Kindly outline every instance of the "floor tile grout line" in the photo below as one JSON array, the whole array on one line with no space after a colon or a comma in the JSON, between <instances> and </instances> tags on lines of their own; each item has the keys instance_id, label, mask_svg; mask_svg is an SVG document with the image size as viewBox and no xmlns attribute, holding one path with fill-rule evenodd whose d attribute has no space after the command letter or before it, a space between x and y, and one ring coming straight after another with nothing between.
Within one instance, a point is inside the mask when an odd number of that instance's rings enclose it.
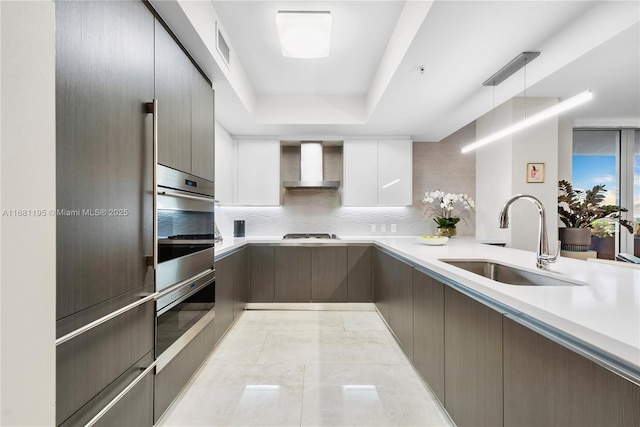
<instances>
[{"instance_id":1,"label":"floor tile grout line","mask_svg":"<svg viewBox=\"0 0 640 427\"><path fill-rule=\"evenodd\" d=\"M299 423L300 427L302 427L303 414L304 402L304 394L305 386L306 374L307 364L304 364L303 367L302 390L302 393L300 401L301 401L300 406L300 421Z\"/></svg>"}]
</instances>

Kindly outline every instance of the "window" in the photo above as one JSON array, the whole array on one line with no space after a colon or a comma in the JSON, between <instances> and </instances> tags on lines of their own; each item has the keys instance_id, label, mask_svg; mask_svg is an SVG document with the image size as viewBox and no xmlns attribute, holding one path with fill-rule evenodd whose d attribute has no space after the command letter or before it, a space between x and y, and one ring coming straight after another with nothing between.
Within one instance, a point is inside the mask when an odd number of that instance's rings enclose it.
<instances>
[{"instance_id":1,"label":"window","mask_svg":"<svg viewBox=\"0 0 640 427\"><path fill-rule=\"evenodd\" d=\"M640 220L640 131L631 129L581 130L573 131L572 182L574 188L585 190L599 184L605 185L605 203L619 205L630 209L625 218L637 224ZM609 240L592 240L592 249L598 250L598 258L614 259L617 253L632 253L636 256L640 256L640 241L624 229L620 230L616 224L605 220L597 223L592 232L597 237L613 237Z\"/></svg>"}]
</instances>

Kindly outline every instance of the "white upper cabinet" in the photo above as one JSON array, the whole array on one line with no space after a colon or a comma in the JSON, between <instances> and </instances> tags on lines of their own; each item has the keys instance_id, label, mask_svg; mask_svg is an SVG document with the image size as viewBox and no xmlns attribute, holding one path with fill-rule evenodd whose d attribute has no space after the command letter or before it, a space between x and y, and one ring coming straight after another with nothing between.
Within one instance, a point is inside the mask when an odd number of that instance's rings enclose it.
<instances>
[{"instance_id":1,"label":"white upper cabinet","mask_svg":"<svg viewBox=\"0 0 640 427\"><path fill-rule=\"evenodd\" d=\"M237 148L238 163L237 180L237 204L252 206L280 206L280 140L239 140Z\"/></svg>"},{"instance_id":2,"label":"white upper cabinet","mask_svg":"<svg viewBox=\"0 0 640 427\"><path fill-rule=\"evenodd\" d=\"M412 141L408 140L346 140L343 148L344 158L344 181L343 206L404 206L412 204Z\"/></svg>"},{"instance_id":3,"label":"white upper cabinet","mask_svg":"<svg viewBox=\"0 0 640 427\"><path fill-rule=\"evenodd\" d=\"M412 204L412 141L408 140L382 140L378 142L378 204L385 206L404 206Z\"/></svg>"},{"instance_id":4,"label":"white upper cabinet","mask_svg":"<svg viewBox=\"0 0 640 427\"><path fill-rule=\"evenodd\" d=\"M215 198L222 205L232 205L236 204L237 183L237 143L229 134L225 129L216 122L215 127Z\"/></svg>"}]
</instances>

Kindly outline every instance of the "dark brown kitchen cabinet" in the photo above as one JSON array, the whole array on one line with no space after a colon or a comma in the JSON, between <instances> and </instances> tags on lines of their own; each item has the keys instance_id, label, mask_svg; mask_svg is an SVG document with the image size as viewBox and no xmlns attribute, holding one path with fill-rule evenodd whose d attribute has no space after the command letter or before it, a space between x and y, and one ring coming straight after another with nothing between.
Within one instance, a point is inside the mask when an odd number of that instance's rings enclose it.
<instances>
[{"instance_id":1,"label":"dark brown kitchen cabinet","mask_svg":"<svg viewBox=\"0 0 640 427\"><path fill-rule=\"evenodd\" d=\"M413 349L413 267L406 263L378 249L375 253L374 264L374 294L376 306L391 328L409 356L412 357Z\"/></svg>"},{"instance_id":2,"label":"dark brown kitchen cabinet","mask_svg":"<svg viewBox=\"0 0 640 427\"><path fill-rule=\"evenodd\" d=\"M95 415L145 367L153 361L155 309L153 300L139 305L85 332L80 332L79 328L123 308L154 291L154 271L149 259L153 251L153 156L152 115L145 111L144 104L154 99L154 16L142 2L55 2L56 70L56 271L56 326L58 338L77 330L78 335L56 346L56 424L81 425ZM112 420L150 420L152 393L149 379L145 378L116 405L123 412L117 416L110 410L100 423Z\"/></svg>"},{"instance_id":3,"label":"dark brown kitchen cabinet","mask_svg":"<svg viewBox=\"0 0 640 427\"><path fill-rule=\"evenodd\" d=\"M275 269L275 247L271 246L256 246L252 245L250 248L250 302L262 302L269 303L275 301L274 291Z\"/></svg>"},{"instance_id":4,"label":"dark brown kitchen cabinet","mask_svg":"<svg viewBox=\"0 0 640 427\"><path fill-rule=\"evenodd\" d=\"M311 301L316 302L346 302L348 295L348 279L347 246L328 246L326 247L313 247L311 250Z\"/></svg>"},{"instance_id":5,"label":"dark brown kitchen cabinet","mask_svg":"<svg viewBox=\"0 0 640 427\"><path fill-rule=\"evenodd\" d=\"M214 345L213 339L216 316L213 321L208 323L181 351L156 373L155 378L154 415L154 421L157 422L198 368L210 353Z\"/></svg>"},{"instance_id":6,"label":"dark brown kitchen cabinet","mask_svg":"<svg viewBox=\"0 0 640 427\"><path fill-rule=\"evenodd\" d=\"M276 247L274 261L275 265L274 286L274 298L276 302L311 302L311 252L312 248L292 246L292 247L282 246L284 247Z\"/></svg>"},{"instance_id":7,"label":"dark brown kitchen cabinet","mask_svg":"<svg viewBox=\"0 0 640 427\"><path fill-rule=\"evenodd\" d=\"M414 268L413 287L413 302L414 306L413 313L414 322L413 351L413 361L417 370L423 378L430 386L440 401L444 402L445 397L444 392L445 388L444 373L445 368L444 339L444 284Z\"/></svg>"},{"instance_id":8,"label":"dark brown kitchen cabinet","mask_svg":"<svg viewBox=\"0 0 640 427\"><path fill-rule=\"evenodd\" d=\"M445 385L445 408L458 426L503 426L503 393L502 318L501 314L452 288L447 286L444 291L445 334L444 339L445 369L444 373Z\"/></svg>"},{"instance_id":9,"label":"dark brown kitchen cabinet","mask_svg":"<svg viewBox=\"0 0 640 427\"><path fill-rule=\"evenodd\" d=\"M146 260L152 253L153 238L152 173L152 117L143 110L144 103L153 100L154 62L154 17L141 2L56 2L56 186L57 228L56 281L57 319L61 319L116 297L154 283L153 269Z\"/></svg>"},{"instance_id":10,"label":"dark brown kitchen cabinet","mask_svg":"<svg viewBox=\"0 0 640 427\"><path fill-rule=\"evenodd\" d=\"M232 255L215 261L216 276L215 289L215 307L214 330L214 341L217 343L232 323L234 318L234 259Z\"/></svg>"},{"instance_id":11,"label":"dark brown kitchen cabinet","mask_svg":"<svg viewBox=\"0 0 640 427\"><path fill-rule=\"evenodd\" d=\"M373 248L370 246L358 246L350 245L348 248L347 266L348 276L348 291L347 302L373 302L372 271L372 256Z\"/></svg>"},{"instance_id":12,"label":"dark brown kitchen cabinet","mask_svg":"<svg viewBox=\"0 0 640 427\"><path fill-rule=\"evenodd\" d=\"M579 426L640 426L640 387L506 317L503 321L504 339L504 426L562 426L566 427Z\"/></svg>"},{"instance_id":13,"label":"dark brown kitchen cabinet","mask_svg":"<svg viewBox=\"0 0 640 427\"><path fill-rule=\"evenodd\" d=\"M195 67L192 67L191 126L191 173L211 181L215 181L214 172L214 166L215 162L214 155L214 94L210 85Z\"/></svg>"},{"instance_id":14,"label":"dark brown kitchen cabinet","mask_svg":"<svg viewBox=\"0 0 640 427\"><path fill-rule=\"evenodd\" d=\"M149 301L61 344L56 347L56 419L59 426L80 410L83 415L88 414L87 421L102 408L95 405L95 400L103 400L103 406L111 399L93 399L103 393L113 397L108 388L121 385L122 390L132 378L118 379L130 371L139 371L138 367L142 367L139 362L146 355L151 355L150 365L153 358L155 307L154 301Z\"/></svg>"},{"instance_id":15,"label":"dark brown kitchen cabinet","mask_svg":"<svg viewBox=\"0 0 640 427\"><path fill-rule=\"evenodd\" d=\"M390 291L391 283L393 279L393 258L387 254L378 249L376 249L373 254L373 285L374 301L377 308L380 313L387 322L390 323L389 312Z\"/></svg>"},{"instance_id":16,"label":"dark brown kitchen cabinet","mask_svg":"<svg viewBox=\"0 0 640 427\"><path fill-rule=\"evenodd\" d=\"M160 22L156 20L155 33L155 96L158 100L158 163L186 172L191 172L192 168L191 135L191 121L192 93L191 89L193 76L192 65L189 59L167 30L162 26Z\"/></svg>"},{"instance_id":17,"label":"dark brown kitchen cabinet","mask_svg":"<svg viewBox=\"0 0 640 427\"><path fill-rule=\"evenodd\" d=\"M232 255L234 264L234 312L233 314L234 320L244 309L245 304L249 302L250 286L250 248L245 247Z\"/></svg>"},{"instance_id":18,"label":"dark brown kitchen cabinet","mask_svg":"<svg viewBox=\"0 0 640 427\"><path fill-rule=\"evenodd\" d=\"M413 267L405 262L392 258L392 281L390 282L389 297L389 315L390 325L404 349L407 355L411 358L413 357L413 337L414 333L413 302Z\"/></svg>"},{"instance_id":19,"label":"dark brown kitchen cabinet","mask_svg":"<svg viewBox=\"0 0 640 427\"><path fill-rule=\"evenodd\" d=\"M155 96L158 101L158 160L160 164L214 181L214 94L210 84L202 75L168 31L157 20L156 24L155 75Z\"/></svg>"}]
</instances>

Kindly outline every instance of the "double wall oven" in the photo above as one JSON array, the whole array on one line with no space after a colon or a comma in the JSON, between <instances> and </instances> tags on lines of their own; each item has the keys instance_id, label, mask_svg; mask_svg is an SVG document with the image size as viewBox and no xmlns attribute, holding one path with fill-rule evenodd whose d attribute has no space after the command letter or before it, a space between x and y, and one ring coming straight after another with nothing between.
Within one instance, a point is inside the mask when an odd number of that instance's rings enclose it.
<instances>
[{"instance_id":1,"label":"double wall oven","mask_svg":"<svg viewBox=\"0 0 640 427\"><path fill-rule=\"evenodd\" d=\"M215 302L214 233L214 182L166 167L162 165L157 165L157 199L156 204L157 224L157 267L156 271L157 309L156 357L160 369L163 360L168 361L200 330L213 318Z\"/></svg>"}]
</instances>

